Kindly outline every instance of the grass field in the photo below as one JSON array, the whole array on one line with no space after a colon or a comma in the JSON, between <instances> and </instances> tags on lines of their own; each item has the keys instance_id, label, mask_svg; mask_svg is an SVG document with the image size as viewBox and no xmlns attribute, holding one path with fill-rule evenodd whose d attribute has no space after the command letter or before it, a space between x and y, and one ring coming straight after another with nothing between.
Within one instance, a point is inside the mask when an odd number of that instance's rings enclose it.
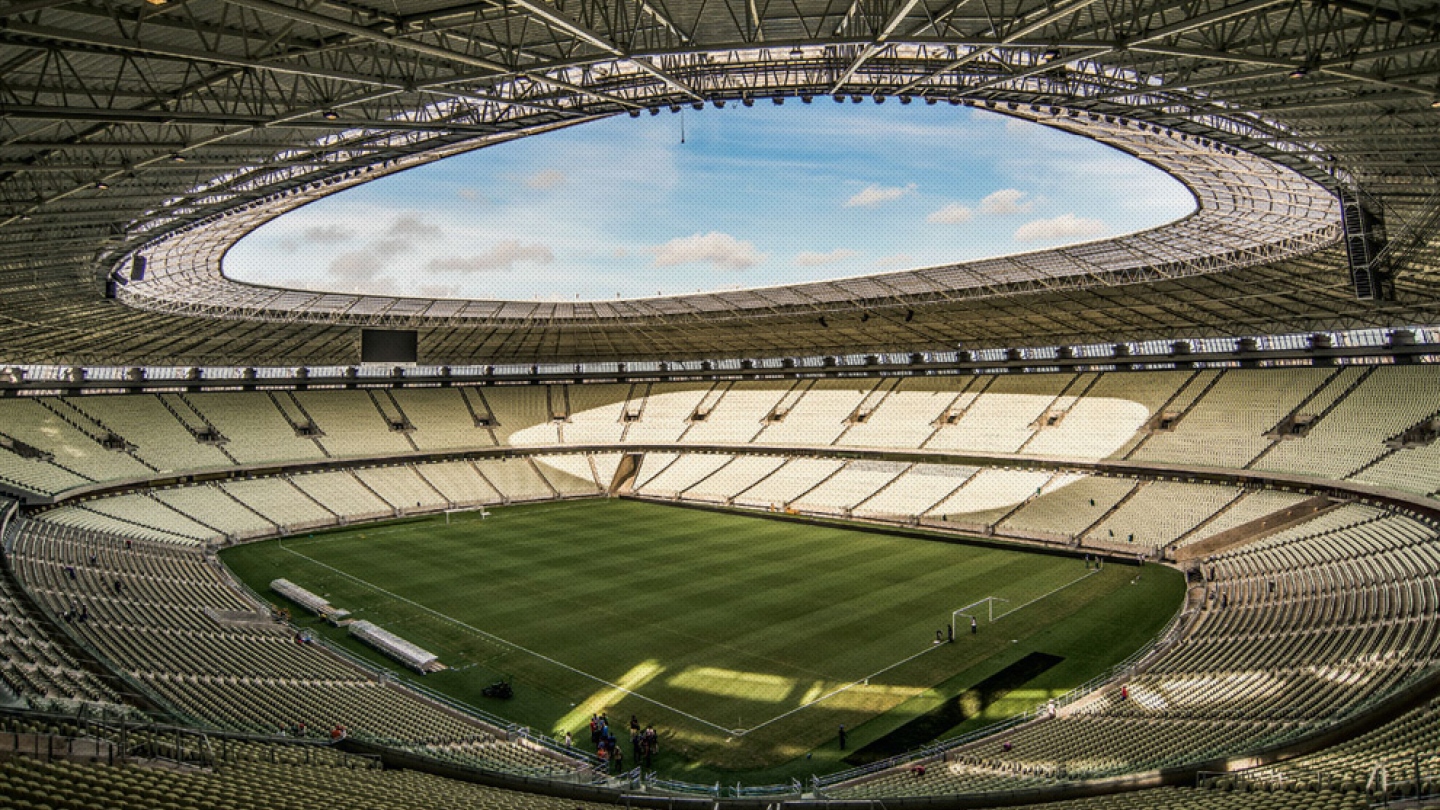
<instances>
[{"instance_id":1,"label":"grass field","mask_svg":"<svg viewBox=\"0 0 1440 810\"><path fill-rule=\"evenodd\" d=\"M226 564L260 593L280 575L436 653L451 670L424 677L424 685L559 737L568 729L587 746L590 713L604 710L619 727L633 714L662 730L661 772L694 781L776 779L845 768L834 737L839 723L850 729L851 751L880 738L1033 652L1064 660L940 736L998 719L1076 686L1138 648L1172 616L1184 592L1183 579L1168 568L1112 565L1093 573L1078 559L1000 548L897 537L840 527L618 500L590 500L497 508L483 521L473 514L386 523L239 547L223 553ZM993 625L982 614L978 635L963 626L955 644L932 644L953 610L988 596L1001 598ZM513 679L517 697L505 703L481 697L481 688L502 675ZM378 655L296 610L296 618L375 661Z\"/></svg>"}]
</instances>

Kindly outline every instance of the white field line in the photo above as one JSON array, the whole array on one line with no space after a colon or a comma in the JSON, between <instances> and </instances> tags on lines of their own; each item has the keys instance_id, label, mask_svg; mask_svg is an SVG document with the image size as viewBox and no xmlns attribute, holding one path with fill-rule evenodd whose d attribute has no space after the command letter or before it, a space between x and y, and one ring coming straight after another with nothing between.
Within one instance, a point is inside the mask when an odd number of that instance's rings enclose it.
<instances>
[{"instance_id":1,"label":"white field line","mask_svg":"<svg viewBox=\"0 0 1440 810\"><path fill-rule=\"evenodd\" d=\"M861 685L867 684L872 679L937 649L944 645L931 644L921 651L893 663L864 677L839 687L804 704L797 706L748 729L730 729L641 694L480 629L354 576L285 546L282 540L278 546L288 552L389 597L405 603L485 638L535 657L605 686L675 713L734 737L742 737ZM1094 570L997 616L995 621L1047 598L1099 572Z\"/></svg>"},{"instance_id":2,"label":"white field line","mask_svg":"<svg viewBox=\"0 0 1440 810\"><path fill-rule=\"evenodd\" d=\"M997 621L1002 618L1047 598L1052 595L1084 580L1095 574L1099 573L1099 568L1088 572L1080 577L999 615L992 621Z\"/></svg>"},{"instance_id":3,"label":"white field line","mask_svg":"<svg viewBox=\"0 0 1440 810\"><path fill-rule=\"evenodd\" d=\"M331 566L285 546L282 540L279 545L281 549L391 598L405 603L484 638L527 654L615 690L673 712L706 726L728 734L731 730L679 709L648 697L589 673L480 629Z\"/></svg>"},{"instance_id":4,"label":"white field line","mask_svg":"<svg viewBox=\"0 0 1440 810\"><path fill-rule=\"evenodd\" d=\"M811 701L796 707L760 724L744 730L736 730L735 736L743 736L826 700L862 684L867 684L872 679L945 645L931 644L919 652L900 660L861 679L837 688ZM1072 581L1058 587L996 617L996 621L1027 606L1034 604L1099 572L1098 570L1093 570Z\"/></svg>"}]
</instances>

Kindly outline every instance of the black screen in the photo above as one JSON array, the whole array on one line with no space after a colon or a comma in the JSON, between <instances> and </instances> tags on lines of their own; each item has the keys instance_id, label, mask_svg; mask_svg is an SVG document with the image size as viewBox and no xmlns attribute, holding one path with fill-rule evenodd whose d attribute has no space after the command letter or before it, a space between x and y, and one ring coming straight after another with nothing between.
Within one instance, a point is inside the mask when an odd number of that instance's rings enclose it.
<instances>
[{"instance_id":1,"label":"black screen","mask_svg":"<svg viewBox=\"0 0 1440 810\"><path fill-rule=\"evenodd\" d=\"M361 356L361 363L417 363L418 344L417 332L413 330L392 330L362 329Z\"/></svg>"}]
</instances>

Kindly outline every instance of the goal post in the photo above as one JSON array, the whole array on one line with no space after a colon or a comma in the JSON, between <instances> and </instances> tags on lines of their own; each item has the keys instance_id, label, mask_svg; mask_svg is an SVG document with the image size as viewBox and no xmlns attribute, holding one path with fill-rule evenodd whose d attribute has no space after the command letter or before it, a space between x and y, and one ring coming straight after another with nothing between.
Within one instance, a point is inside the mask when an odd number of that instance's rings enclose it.
<instances>
[{"instance_id":1,"label":"goal post","mask_svg":"<svg viewBox=\"0 0 1440 810\"><path fill-rule=\"evenodd\" d=\"M952 610L951 627L952 637L960 635L962 631L959 622L963 619L968 620L972 619L977 620L982 617L982 611L987 624L995 622L994 606L998 602L1007 604L1009 600L998 597L989 596L953 611Z\"/></svg>"},{"instance_id":2,"label":"goal post","mask_svg":"<svg viewBox=\"0 0 1440 810\"><path fill-rule=\"evenodd\" d=\"M443 510L446 525L451 525L452 515L472 513L477 513L480 519L483 520L491 515L483 505L478 507L450 509Z\"/></svg>"}]
</instances>

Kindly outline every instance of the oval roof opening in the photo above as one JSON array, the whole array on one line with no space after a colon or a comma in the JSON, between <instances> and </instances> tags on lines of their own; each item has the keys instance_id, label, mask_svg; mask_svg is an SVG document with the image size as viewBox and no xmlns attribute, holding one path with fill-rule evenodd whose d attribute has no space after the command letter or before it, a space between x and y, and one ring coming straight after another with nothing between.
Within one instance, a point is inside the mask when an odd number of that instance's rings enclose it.
<instances>
[{"instance_id":1,"label":"oval roof opening","mask_svg":"<svg viewBox=\"0 0 1440 810\"><path fill-rule=\"evenodd\" d=\"M838 104L824 96L808 106L793 98L781 107L769 102L608 119L477 150L346 190L279 217L238 241L225 257L224 274L240 282L332 292L432 297L528 300L606 300L773 286L918 268L1054 247L1149 229L1185 216L1196 208L1186 186L1158 169L1108 146L1024 120L941 104Z\"/></svg>"}]
</instances>

